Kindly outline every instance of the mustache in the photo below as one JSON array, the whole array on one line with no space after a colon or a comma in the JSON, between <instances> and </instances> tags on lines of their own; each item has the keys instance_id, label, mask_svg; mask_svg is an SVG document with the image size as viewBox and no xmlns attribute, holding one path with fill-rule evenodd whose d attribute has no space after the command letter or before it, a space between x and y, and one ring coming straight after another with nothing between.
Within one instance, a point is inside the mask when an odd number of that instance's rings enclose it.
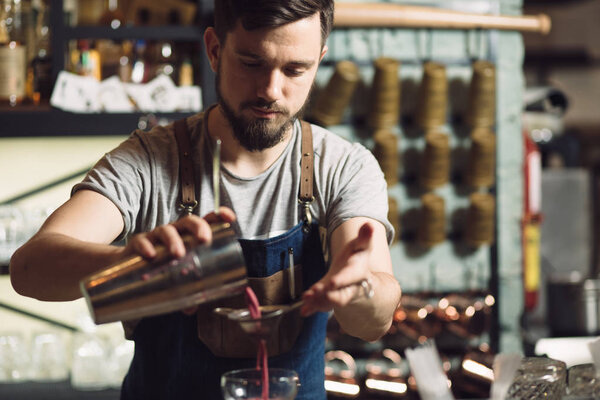
<instances>
[{"instance_id":1,"label":"mustache","mask_svg":"<svg viewBox=\"0 0 600 400\"><path fill-rule=\"evenodd\" d=\"M289 115L289 111L287 108L279 106L276 102L268 102L262 99L247 101L240 104L240 109L251 108L258 108L262 109L267 112L276 112L281 113L285 115Z\"/></svg>"}]
</instances>

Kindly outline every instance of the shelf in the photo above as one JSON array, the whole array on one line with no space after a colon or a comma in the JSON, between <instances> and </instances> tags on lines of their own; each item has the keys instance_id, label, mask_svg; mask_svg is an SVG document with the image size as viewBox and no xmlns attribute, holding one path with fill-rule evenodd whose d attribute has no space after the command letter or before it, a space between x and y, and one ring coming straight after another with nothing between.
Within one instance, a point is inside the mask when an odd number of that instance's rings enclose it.
<instances>
[{"instance_id":1,"label":"shelf","mask_svg":"<svg viewBox=\"0 0 600 400\"><path fill-rule=\"evenodd\" d=\"M134 113L112 114L103 113L87 114L78 114L63 111L46 106L37 107L27 106L12 108L0 107L0 138L7 137L74 136L97 135L127 135L137 128L141 118L150 113ZM197 25L181 26L166 25L160 26L124 26L114 29L108 26L79 26L75 27L65 26L64 0L50 0L50 23L52 27L51 46L53 56L51 76L54 83L59 73L65 69L65 61L68 56L68 41L80 39L106 39L119 40L132 39L163 40L202 43L204 29L212 22L213 1L197 0L200 21ZM214 75L207 57L201 57L199 69L202 90L203 104L211 104L216 101ZM157 113L156 118L170 120L181 119L194 113Z\"/></svg>"},{"instance_id":2,"label":"shelf","mask_svg":"<svg viewBox=\"0 0 600 400\"><path fill-rule=\"evenodd\" d=\"M64 136L95 135L99 136L118 135L127 135L137 128L140 118L151 114L156 116L159 120L164 118L170 121L186 117L195 114L191 113L99 113L82 114L67 112L49 107L36 108L32 107L20 107L9 110L0 108L0 114L3 122L0 126L0 137Z\"/></svg>"},{"instance_id":3,"label":"shelf","mask_svg":"<svg viewBox=\"0 0 600 400\"><path fill-rule=\"evenodd\" d=\"M160 40L181 41L197 41L202 40L203 35L203 31L200 27L194 26L145 26L141 27L135 26L126 26L115 29L105 26L80 26L76 27L64 27L64 38L68 40L75 39L110 39L114 40L135 39Z\"/></svg>"}]
</instances>

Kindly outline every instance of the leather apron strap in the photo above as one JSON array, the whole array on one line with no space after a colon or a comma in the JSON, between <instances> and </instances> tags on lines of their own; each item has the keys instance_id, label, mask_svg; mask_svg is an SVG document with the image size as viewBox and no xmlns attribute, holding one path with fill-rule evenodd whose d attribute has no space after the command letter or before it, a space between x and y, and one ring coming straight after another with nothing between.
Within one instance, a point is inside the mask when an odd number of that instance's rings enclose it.
<instances>
[{"instance_id":1,"label":"leather apron strap","mask_svg":"<svg viewBox=\"0 0 600 400\"><path fill-rule=\"evenodd\" d=\"M195 182L192 158L193 154L188 131L187 123L187 119L181 119L174 122L175 134L179 156L179 171L181 186L181 200L180 207L190 215L198 204L195 195ZM299 196L298 202L303 205L305 226L308 230L312 223L312 215L309 208L314 198L313 194L314 166L314 158L312 134L312 129L310 123L301 120L301 131L302 135L301 146L301 178Z\"/></svg>"},{"instance_id":2,"label":"leather apron strap","mask_svg":"<svg viewBox=\"0 0 600 400\"><path fill-rule=\"evenodd\" d=\"M301 177L299 197L299 201L303 208L304 229L309 230L312 224L312 215L310 211L310 205L314 200L313 192L314 166L314 155L312 135L312 129L310 123L301 120L302 133L301 148Z\"/></svg>"}]
</instances>

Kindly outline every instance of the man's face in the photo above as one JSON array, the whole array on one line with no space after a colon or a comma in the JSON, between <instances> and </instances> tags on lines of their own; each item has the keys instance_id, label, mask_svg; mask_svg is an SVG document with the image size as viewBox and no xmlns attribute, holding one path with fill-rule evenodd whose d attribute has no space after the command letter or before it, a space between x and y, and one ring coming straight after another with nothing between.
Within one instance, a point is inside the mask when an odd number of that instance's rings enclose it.
<instances>
[{"instance_id":1,"label":"man's face","mask_svg":"<svg viewBox=\"0 0 600 400\"><path fill-rule=\"evenodd\" d=\"M326 50L321 48L321 36L319 13L311 17L279 27L248 31L243 28L240 23L228 34L224 45L220 46L216 69L217 77L217 92L219 103L233 130L234 135L246 150L257 151L272 147L280 142L307 101L316 73L318 64Z\"/></svg>"}]
</instances>

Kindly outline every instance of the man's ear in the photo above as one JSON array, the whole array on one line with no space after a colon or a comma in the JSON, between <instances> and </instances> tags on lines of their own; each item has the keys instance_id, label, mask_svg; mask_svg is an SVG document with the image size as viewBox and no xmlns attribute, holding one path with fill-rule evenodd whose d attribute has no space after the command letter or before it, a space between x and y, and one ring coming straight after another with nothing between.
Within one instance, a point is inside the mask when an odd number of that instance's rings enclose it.
<instances>
[{"instance_id":1,"label":"man's ear","mask_svg":"<svg viewBox=\"0 0 600 400\"><path fill-rule=\"evenodd\" d=\"M221 45L215 31L211 26L205 30L204 37L204 42L207 55L213 72L217 71L218 62L220 54Z\"/></svg>"}]
</instances>

